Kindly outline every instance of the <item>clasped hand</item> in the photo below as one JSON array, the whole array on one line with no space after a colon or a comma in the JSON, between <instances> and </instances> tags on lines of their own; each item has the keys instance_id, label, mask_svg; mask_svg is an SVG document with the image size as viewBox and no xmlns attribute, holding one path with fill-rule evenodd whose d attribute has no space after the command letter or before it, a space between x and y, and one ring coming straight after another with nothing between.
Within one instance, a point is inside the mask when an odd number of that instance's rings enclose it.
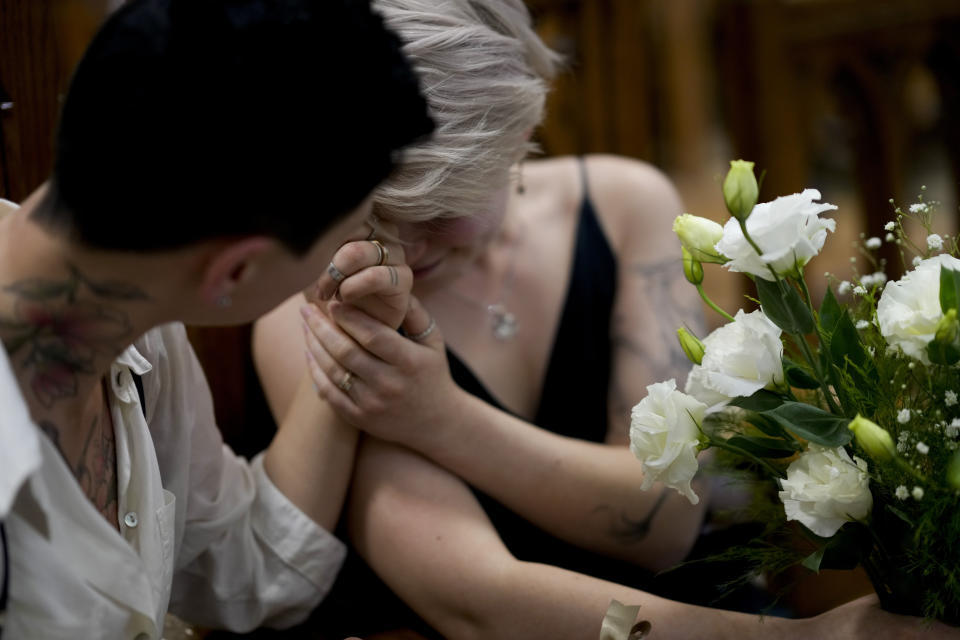
<instances>
[{"instance_id":1,"label":"clasped hand","mask_svg":"<svg viewBox=\"0 0 960 640\"><path fill-rule=\"evenodd\" d=\"M320 396L325 399L341 419L379 438L416 447L417 442L434 431L431 427L446 423L454 416L460 391L449 375L443 338L428 312L411 293L413 281L412 272L405 262L402 244L381 240L374 242L369 236L365 239L352 239L340 247L331 261L332 267L318 282L315 290L316 300L301 307L309 371ZM397 332L399 326L406 335Z\"/></svg>"}]
</instances>

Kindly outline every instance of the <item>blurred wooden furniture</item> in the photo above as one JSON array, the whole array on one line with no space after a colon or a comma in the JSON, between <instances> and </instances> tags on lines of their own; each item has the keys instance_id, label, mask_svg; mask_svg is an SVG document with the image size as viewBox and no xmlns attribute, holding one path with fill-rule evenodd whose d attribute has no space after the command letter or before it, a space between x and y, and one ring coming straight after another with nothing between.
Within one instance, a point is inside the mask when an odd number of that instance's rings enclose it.
<instances>
[{"instance_id":1,"label":"blurred wooden furniture","mask_svg":"<svg viewBox=\"0 0 960 640\"><path fill-rule=\"evenodd\" d=\"M953 0L720 0L718 7L719 45L723 102L736 156L756 161L759 169L768 171L760 200L805 189L816 159L815 148L819 138L827 154L851 153L850 171L865 212L867 235L884 236L883 224L891 218L890 197L902 203L913 134L908 89L917 68L931 74L939 88L939 127L953 161L955 187L960 184L960 94L960 3ZM815 128L825 105L832 105L842 126L826 132Z\"/></svg>"},{"instance_id":2,"label":"blurred wooden furniture","mask_svg":"<svg viewBox=\"0 0 960 640\"><path fill-rule=\"evenodd\" d=\"M51 172L53 160L53 142L60 102L67 88L72 71L106 13L109 0L1 0L0 5L0 196L18 203L43 182Z\"/></svg>"},{"instance_id":3,"label":"blurred wooden furniture","mask_svg":"<svg viewBox=\"0 0 960 640\"><path fill-rule=\"evenodd\" d=\"M527 0L538 31L545 42L564 57L565 62L548 99L546 121L537 134L546 154L614 153L640 158L680 172L694 170L703 160L704 146L709 136L711 115L708 72L709 16L713 0Z\"/></svg>"}]
</instances>

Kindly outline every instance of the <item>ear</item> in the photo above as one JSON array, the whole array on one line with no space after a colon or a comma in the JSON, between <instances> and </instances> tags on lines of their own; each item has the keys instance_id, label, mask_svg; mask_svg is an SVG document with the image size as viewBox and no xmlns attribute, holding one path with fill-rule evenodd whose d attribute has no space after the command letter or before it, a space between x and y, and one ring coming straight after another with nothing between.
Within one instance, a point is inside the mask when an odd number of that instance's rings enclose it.
<instances>
[{"instance_id":1,"label":"ear","mask_svg":"<svg viewBox=\"0 0 960 640\"><path fill-rule=\"evenodd\" d=\"M201 299L213 306L223 306L222 300L229 300L236 288L255 274L258 264L277 248L277 242L271 238L260 236L252 236L226 242L218 245L211 250L203 267L201 278Z\"/></svg>"}]
</instances>

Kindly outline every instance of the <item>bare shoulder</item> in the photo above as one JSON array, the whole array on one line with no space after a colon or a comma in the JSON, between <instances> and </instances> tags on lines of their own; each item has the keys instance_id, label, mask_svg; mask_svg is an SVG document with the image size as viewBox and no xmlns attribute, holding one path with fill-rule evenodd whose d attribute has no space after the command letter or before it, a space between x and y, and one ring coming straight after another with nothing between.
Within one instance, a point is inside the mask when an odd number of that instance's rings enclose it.
<instances>
[{"instance_id":1,"label":"bare shoulder","mask_svg":"<svg viewBox=\"0 0 960 640\"><path fill-rule=\"evenodd\" d=\"M602 225L617 254L641 244L646 245L662 244L664 238L670 236L673 219L682 211L681 200L674 185L664 173L649 163L621 156L596 154L582 157L566 156L528 162L524 179L530 183L530 193L545 192L552 204L551 210L568 212L575 216L583 197L583 178L585 169L587 190Z\"/></svg>"},{"instance_id":2,"label":"bare shoulder","mask_svg":"<svg viewBox=\"0 0 960 640\"><path fill-rule=\"evenodd\" d=\"M649 163L626 157L610 155L592 155L585 158L589 193L598 215L618 253L625 249L641 246L648 247L666 246L672 249L672 222L682 211L681 199L671 180L661 171Z\"/></svg>"}]
</instances>

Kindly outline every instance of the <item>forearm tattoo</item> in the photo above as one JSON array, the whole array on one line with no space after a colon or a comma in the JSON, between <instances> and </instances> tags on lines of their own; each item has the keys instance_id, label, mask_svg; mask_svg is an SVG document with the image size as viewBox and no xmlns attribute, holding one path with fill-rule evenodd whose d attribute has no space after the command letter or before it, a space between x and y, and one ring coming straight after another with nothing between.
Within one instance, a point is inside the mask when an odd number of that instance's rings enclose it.
<instances>
[{"instance_id":1,"label":"forearm tattoo","mask_svg":"<svg viewBox=\"0 0 960 640\"><path fill-rule=\"evenodd\" d=\"M131 338L132 328L127 314L110 303L148 300L147 294L135 285L117 280L92 280L72 265L68 265L70 274L63 279L34 278L18 281L3 287L4 292L15 297L12 315L0 317L0 336L15 366L22 370L30 370L29 388L36 400L45 408L51 408L58 399L76 397L78 375L96 373L94 363L97 357L111 356L119 352Z\"/></svg>"},{"instance_id":2,"label":"forearm tattoo","mask_svg":"<svg viewBox=\"0 0 960 640\"><path fill-rule=\"evenodd\" d=\"M614 514L614 507L603 505L596 508L595 512L607 511L611 513L611 521L609 526L608 533L612 538L623 544L635 543L643 540L649 535L655 518L668 496L666 489L662 489L655 503L646 516L639 520L632 519L621 511L618 517Z\"/></svg>"}]
</instances>

